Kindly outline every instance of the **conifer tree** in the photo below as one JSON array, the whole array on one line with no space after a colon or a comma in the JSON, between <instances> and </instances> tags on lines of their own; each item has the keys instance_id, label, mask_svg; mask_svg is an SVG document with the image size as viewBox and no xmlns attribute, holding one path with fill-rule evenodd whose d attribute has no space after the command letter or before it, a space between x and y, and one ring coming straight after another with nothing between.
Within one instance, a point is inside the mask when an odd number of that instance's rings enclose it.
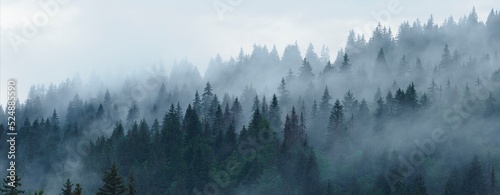
<instances>
[{"instance_id":1,"label":"conifer tree","mask_svg":"<svg viewBox=\"0 0 500 195\"><path fill-rule=\"evenodd\" d=\"M123 182L123 178L122 177L118 175L118 170L115 163L113 162L112 166L109 171L106 171L103 176L103 179L102 179L104 183L102 187L100 187L98 193L97 191L97 195L121 195L125 194L127 190Z\"/></svg>"},{"instance_id":2,"label":"conifer tree","mask_svg":"<svg viewBox=\"0 0 500 195\"><path fill-rule=\"evenodd\" d=\"M82 189L80 184L76 184L75 188L72 195L82 195L83 189Z\"/></svg>"},{"instance_id":3,"label":"conifer tree","mask_svg":"<svg viewBox=\"0 0 500 195\"><path fill-rule=\"evenodd\" d=\"M16 173L15 178L15 179L16 180L12 181L6 177L3 180L2 188L0 188L0 192L1 192L6 195L13 195L24 194L25 191L20 189L21 185L22 187L21 179Z\"/></svg>"},{"instance_id":4,"label":"conifer tree","mask_svg":"<svg viewBox=\"0 0 500 195\"><path fill-rule=\"evenodd\" d=\"M269 117L270 127L275 131L276 131L280 130L282 125L281 116L281 112L276 95L274 93L269 110Z\"/></svg>"},{"instance_id":5,"label":"conifer tree","mask_svg":"<svg viewBox=\"0 0 500 195\"><path fill-rule=\"evenodd\" d=\"M300 73L299 78L303 80L301 81L309 81L314 78L315 75L314 74L312 71L312 68L309 62L305 57L302 63L302 66L300 68Z\"/></svg>"},{"instance_id":6,"label":"conifer tree","mask_svg":"<svg viewBox=\"0 0 500 195\"><path fill-rule=\"evenodd\" d=\"M66 182L63 186L63 189L60 190L62 191L61 195L73 195L73 190L72 192L73 185L69 179L68 178Z\"/></svg>"},{"instance_id":7,"label":"conifer tree","mask_svg":"<svg viewBox=\"0 0 500 195\"><path fill-rule=\"evenodd\" d=\"M343 59L342 63L340 67L340 70L343 72L349 72L351 70L352 64L351 64L349 56L348 56L346 52L343 57Z\"/></svg>"},{"instance_id":8,"label":"conifer tree","mask_svg":"<svg viewBox=\"0 0 500 195\"><path fill-rule=\"evenodd\" d=\"M235 127L239 127L241 124L243 116L242 115L242 107L239 101L238 102L238 97L236 97L231 107L231 111L233 118Z\"/></svg>"}]
</instances>

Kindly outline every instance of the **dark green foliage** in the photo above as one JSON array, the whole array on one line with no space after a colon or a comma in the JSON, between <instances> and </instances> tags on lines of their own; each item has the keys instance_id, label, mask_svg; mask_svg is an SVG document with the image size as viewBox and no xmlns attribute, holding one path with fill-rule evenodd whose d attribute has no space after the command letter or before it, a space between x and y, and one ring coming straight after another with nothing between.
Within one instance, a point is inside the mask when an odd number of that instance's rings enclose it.
<instances>
[{"instance_id":1,"label":"dark green foliage","mask_svg":"<svg viewBox=\"0 0 500 195\"><path fill-rule=\"evenodd\" d=\"M487 186L485 182L486 181L482 166L477 156L474 156L474 157L465 175L465 177L462 185L462 189L465 194L487 194Z\"/></svg>"},{"instance_id":2,"label":"dark green foliage","mask_svg":"<svg viewBox=\"0 0 500 195\"><path fill-rule=\"evenodd\" d=\"M73 190L72 192L73 185L69 179L68 178L65 184L64 184L62 189L60 190L62 191L61 195L73 195Z\"/></svg>"},{"instance_id":3,"label":"dark green foliage","mask_svg":"<svg viewBox=\"0 0 500 195\"><path fill-rule=\"evenodd\" d=\"M338 140L343 136L345 136L345 121L343 107L340 103L341 102L337 99L334 105L330 115L329 122L328 131L327 142L327 146L329 146L336 143L337 139Z\"/></svg>"},{"instance_id":4,"label":"dark green foliage","mask_svg":"<svg viewBox=\"0 0 500 195\"><path fill-rule=\"evenodd\" d=\"M14 182L7 178L4 178L3 181L2 188L0 188L0 192L1 192L6 195L13 195L24 194L25 191L20 189L21 185L22 187L21 179L16 173L15 178ZM12 183L13 185L13 186L11 185Z\"/></svg>"},{"instance_id":5,"label":"dark green foliage","mask_svg":"<svg viewBox=\"0 0 500 195\"><path fill-rule=\"evenodd\" d=\"M82 189L80 184L76 184L75 188L73 192L73 195L82 195L83 193L83 189Z\"/></svg>"},{"instance_id":6,"label":"dark green foliage","mask_svg":"<svg viewBox=\"0 0 500 195\"><path fill-rule=\"evenodd\" d=\"M281 112L276 95L274 93L269 110L269 116L268 116L271 128L275 131L277 131L281 129L282 125L281 116Z\"/></svg>"},{"instance_id":7,"label":"dark green foliage","mask_svg":"<svg viewBox=\"0 0 500 195\"><path fill-rule=\"evenodd\" d=\"M118 175L118 170L115 163L113 163L111 168L110 169L110 170L105 172L102 180L104 183L102 187L100 187L98 192L96 193L99 195L120 195L125 194L127 190L123 182L123 178L122 177Z\"/></svg>"},{"instance_id":8,"label":"dark green foliage","mask_svg":"<svg viewBox=\"0 0 500 195\"><path fill-rule=\"evenodd\" d=\"M322 192L321 181L315 154L312 152L309 157L306 164L305 168L304 187L303 186L304 193L302 193L306 195L311 194L322 194Z\"/></svg>"}]
</instances>

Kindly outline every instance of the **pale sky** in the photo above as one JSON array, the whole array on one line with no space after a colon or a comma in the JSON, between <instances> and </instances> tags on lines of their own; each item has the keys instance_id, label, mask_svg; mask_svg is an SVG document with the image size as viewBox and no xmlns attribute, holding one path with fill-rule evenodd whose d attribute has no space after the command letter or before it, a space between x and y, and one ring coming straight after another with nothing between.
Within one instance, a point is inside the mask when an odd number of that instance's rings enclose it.
<instances>
[{"instance_id":1,"label":"pale sky","mask_svg":"<svg viewBox=\"0 0 500 195\"><path fill-rule=\"evenodd\" d=\"M7 78L16 78L19 83L19 92L21 100L25 98L30 85L57 83L79 72L84 82L88 80L90 72L95 70L101 77L117 69L131 72L145 65L151 65L162 59L166 66L170 66L174 60L186 57L198 67L203 75L211 57L219 53L225 59L238 54L240 47L250 54L253 43L271 46L275 44L281 56L285 46L298 41L303 55L309 42L314 44L318 53L324 44L330 48L332 57L344 45L349 30L353 29L361 33L369 33L378 22L389 25L397 32L397 27L402 21L419 19L426 22L432 13L436 21L440 23L452 14L456 19L470 12L475 5L480 20L484 21L492 8L496 10L500 9L500 0L447 0L437 1L385 0L379 1L343 0L324 1L316 0L303 1L287 0L205 0L201 1L187 0L144 0L140 1L124 0L88 0L84 1L70 0L1 0L1 16L0 99L3 104ZM43 6L47 1L50 6Z\"/></svg>"}]
</instances>

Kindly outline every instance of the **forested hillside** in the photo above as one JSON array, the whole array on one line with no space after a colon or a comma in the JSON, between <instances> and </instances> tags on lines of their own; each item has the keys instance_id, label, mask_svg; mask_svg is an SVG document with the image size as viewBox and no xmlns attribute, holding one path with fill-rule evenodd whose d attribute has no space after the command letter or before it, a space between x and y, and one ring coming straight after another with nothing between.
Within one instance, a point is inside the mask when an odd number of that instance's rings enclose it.
<instances>
[{"instance_id":1,"label":"forested hillside","mask_svg":"<svg viewBox=\"0 0 500 195\"><path fill-rule=\"evenodd\" d=\"M500 194L496 170L500 167L500 33L500 11L493 10L482 22L474 10L460 18L448 17L443 24L437 24L432 16L426 21L403 22L397 30L379 25L371 35L359 35L351 31L344 46L332 58L328 46L316 47L310 43L306 52L301 52L297 42L282 48L255 44L249 53L241 49L239 55L225 59L218 55L211 59L204 76L186 58L175 63L173 68L168 74L162 62L112 82L103 75L96 74L87 82L76 76L59 84L33 85L26 100L19 100L16 112L18 132L17 160L21 186L16 189L0 187L4 193L21 190L28 194L43 191L48 194L172 194L457 194ZM0 114L0 140L6 140L6 106ZM2 153L7 153L7 142L1 141L0 146ZM0 174L5 175L6 163L2 162Z\"/></svg>"}]
</instances>

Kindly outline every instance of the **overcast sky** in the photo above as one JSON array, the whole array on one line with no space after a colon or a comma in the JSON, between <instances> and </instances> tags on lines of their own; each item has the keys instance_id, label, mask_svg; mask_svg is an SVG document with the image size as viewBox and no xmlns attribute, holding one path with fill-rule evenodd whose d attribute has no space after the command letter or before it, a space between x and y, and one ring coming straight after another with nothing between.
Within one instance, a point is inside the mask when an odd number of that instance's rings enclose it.
<instances>
[{"instance_id":1,"label":"overcast sky","mask_svg":"<svg viewBox=\"0 0 500 195\"><path fill-rule=\"evenodd\" d=\"M203 75L210 58L219 52L224 59L238 54L240 47L249 53L254 43L269 46L276 45L281 56L286 45L297 41L303 54L309 42L314 44L318 53L323 44L330 48L333 57L337 50L344 45L349 30L354 29L358 32L367 33L373 30L373 26L380 21L395 28L403 21L419 19L425 22L432 13L440 24L445 17L452 15L457 19L470 11L475 6L480 19L484 21L492 8L500 10L500 0L443 0L439 1L423 0L416 1L406 0L389 0L373 1L361 0L329 1L311 0L307 1L279 0L272 1L266 0L144 0L140 1L124 0L85 1L65 0L1 0L1 47L0 86L2 103L6 98L4 92L7 78L17 78L20 85L20 98L24 99L30 84L40 84L57 83L79 72L83 80L87 81L93 69L102 76L116 69L133 71L142 66L154 64L161 59L169 67L175 59L187 58L196 65ZM41 6L44 2L52 3L48 10Z\"/></svg>"}]
</instances>

